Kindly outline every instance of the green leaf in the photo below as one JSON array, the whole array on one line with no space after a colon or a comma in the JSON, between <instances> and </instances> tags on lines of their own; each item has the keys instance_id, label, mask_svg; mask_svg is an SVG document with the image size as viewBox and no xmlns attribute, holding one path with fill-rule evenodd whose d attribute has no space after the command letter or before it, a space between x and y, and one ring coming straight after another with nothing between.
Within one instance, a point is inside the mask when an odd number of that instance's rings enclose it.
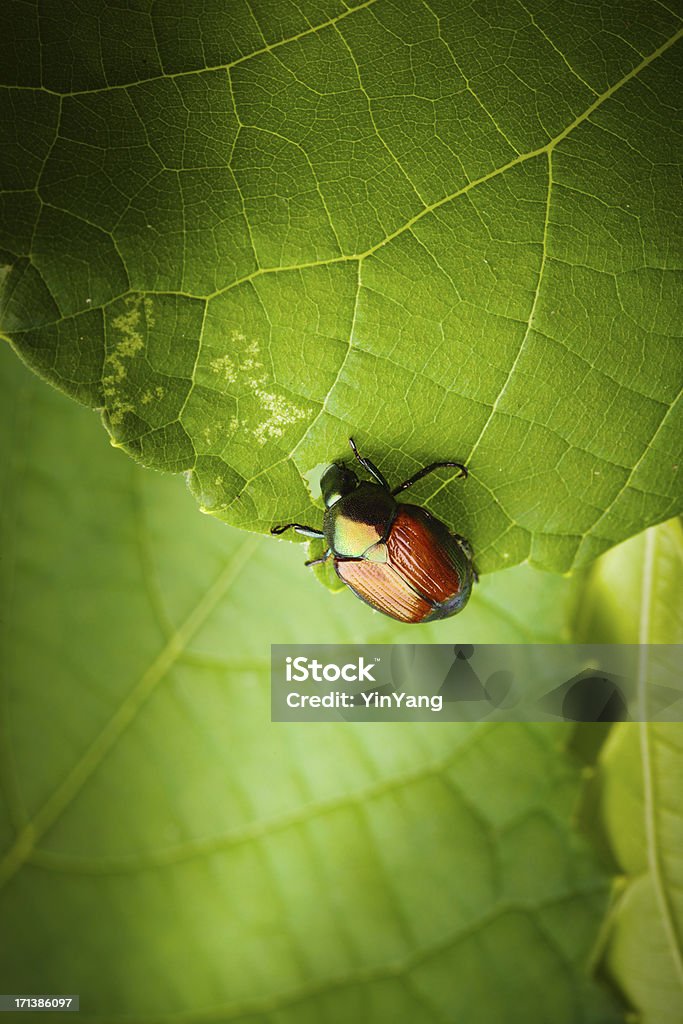
<instances>
[{"instance_id":1,"label":"green leaf","mask_svg":"<svg viewBox=\"0 0 683 1024\"><path fill-rule=\"evenodd\" d=\"M83 1020L222 1021L267 1024L432 1024L436 1021L497 1024L615 1024L622 1019L607 994L589 980L585 965L606 903L608 878L570 822L581 774L564 750L566 726L270 724L267 650L269 642L393 641L414 634L366 608L349 594L334 595L314 586L300 566L300 550L245 535L200 516L178 479L146 472L107 447L92 415L36 382L8 353L0 353L5 555L0 562L4 664L0 805L0 991L80 992ZM521 566L486 580L473 598L469 623L472 639L558 640L567 617L570 582ZM464 637L458 621L425 626L428 640Z\"/></svg>"},{"instance_id":2,"label":"green leaf","mask_svg":"<svg viewBox=\"0 0 683 1024\"><path fill-rule=\"evenodd\" d=\"M613 729L602 752L587 798L593 814L600 817L602 831L623 874L620 892L605 929L602 969L613 979L638 1012L641 1024L680 1024L683 1001L683 815L680 796L683 791L683 725L679 723L645 722L620 724ZM594 642L629 642L637 638L641 644L683 644L683 531L680 520L673 520L612 550L597 563L589 581L582 617L581 638ZM656 675L656 661L649 659L647 646L642 648L640 684L643 716L647 719L647 687Z\"/></svg>"},{"instance_id":3,"label":"green leaf","mask_svg":"<svg viewBox=\"0 0 683 1024\"><path fill-rule=\"evenodd\" d=\"M397 482L434 459L461 459L471 467L466 486L443 474L416 488L417 499L472 541L481 571L528 562L561 572L586 564L611 545L681 510L676 454L681 430L680 268L676 253L677 137L672 129L680 19L663 4L642 2L486 4L431 0L306 0L290 3L145 0L122 5L57 0L46 7L18 0L10 10L3 104L2 328L27 363L75 398L103 410L113 440L146 465L187 473L201 507L229 523L265 533L278 521L321 522L307 482L316 466L347 455L349 435Z\"/></svg>"},{"instance_id":4,"label":"green leaf","mask_svg":"<svg viewBox=\"0 0 683 1024\"><path fill-rule=\"evenodd\" d=\"M590 570L580 592L573 631L576 641L586 643L615 643L676 644L683 643L683 607L680 596L683 579L683 526L679 518L640 534L604 555Z\"/></svg>"}]
</instances>

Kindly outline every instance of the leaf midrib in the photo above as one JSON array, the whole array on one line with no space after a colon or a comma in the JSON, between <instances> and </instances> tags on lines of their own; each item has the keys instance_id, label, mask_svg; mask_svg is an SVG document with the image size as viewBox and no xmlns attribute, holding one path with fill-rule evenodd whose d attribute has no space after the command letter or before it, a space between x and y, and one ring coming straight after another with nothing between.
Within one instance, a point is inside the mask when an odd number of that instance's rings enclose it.
<instances>
[{"instance_id":1,"label":"leaf midrib","mask_svg":"<svg viewBox=\"0 0 683 1024\"><path fill-rule=\"evenodd\" d=\"M29 821L19 830L14 842L0 862L0 890L10 880L30 857L37 842L66 810L149 698L188 644L229 590L264 538L250 535L240 546L179 627L171 634L163 648L131 689L84 753Z\"/></svg>"},{"instance_id":2,"label":"leaf midrib","mask_svg":"<svg viewBox=\"0 0 683 1024\"><path fill-rule=\"evenodd\" d=\"M648 646L650 639L652 594L656 544L657 540L654 527L645 533L645 546L639 626L639 639L640 649L638 679L638 688L640 712L639 732L643 779L643 814L648 864L664 931L669 948L677 981L683 998L683 944L678 933L673 909L669 898L658 828L652 745L650 737L650 723L648 719L647 688Z\"/></svg>"}]
</instances>

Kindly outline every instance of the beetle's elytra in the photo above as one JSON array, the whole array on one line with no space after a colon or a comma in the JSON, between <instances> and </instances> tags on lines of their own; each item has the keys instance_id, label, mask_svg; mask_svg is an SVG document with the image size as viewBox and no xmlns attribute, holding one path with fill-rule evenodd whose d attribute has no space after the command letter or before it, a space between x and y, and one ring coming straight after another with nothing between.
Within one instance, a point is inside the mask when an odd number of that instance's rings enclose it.
<instances>
[{"instance_id":1,"label":"beetle's elytra","mask_svg":"<svg viewBox=\"0 0 683 1024\"><path fill-rule=\"evenodd\" d=\"M383 475L371 461L361 456L353 440L349 440L354 456L374 482L360 481L354 471L341 463L332 463L321 477L321 491L326 506L322 531L295 522L272 528L273 535L292 529L307 537L324 539L327 546L323 556L305 564L317 564L333 557L335 570L340 579L365 603L391 617L405 623L423 622L449 617L462 610L478 577L473 565L471 547L464 537L450 533L446 525L420 506L396 502L395 496L435 470L444 467L458 468L460 477L467 477L466 467L458 462L436 462L427 466L392 490Z\"/></svg>"}]
</instances>

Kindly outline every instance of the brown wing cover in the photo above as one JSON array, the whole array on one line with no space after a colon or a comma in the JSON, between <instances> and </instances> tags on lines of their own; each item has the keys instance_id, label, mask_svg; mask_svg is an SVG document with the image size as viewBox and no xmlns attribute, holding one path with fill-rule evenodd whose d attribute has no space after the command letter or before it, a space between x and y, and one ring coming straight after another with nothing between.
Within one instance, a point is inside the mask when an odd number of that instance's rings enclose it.
<instances>
[{"instance_id":1,"label":"brown wing cover","mask_svg":"<svg viewBox=\"0 0 683 1024\"><path fill-rule=\"evenodd\" d=\"M457 544L444 525L418 506L410 505L400 505L387 542L390 563L406 581L413 588L433 602L440 602L457 595L461 587L461 576L457 568L463 557Z\"/></svg>"},{"instance_id":2,"label":"brown wing cover","mask_svg":"<svg viewBox=\"0 0 683 1024\"><path fill-rule=\"evenodd\" d=\"M404 622L419 622L432 611L432 605L409 587L402 577L388 565L362 561L341 560L334 563L337 574L359 597L374 607L394 618Z\"/></svg>"}]
</instances>

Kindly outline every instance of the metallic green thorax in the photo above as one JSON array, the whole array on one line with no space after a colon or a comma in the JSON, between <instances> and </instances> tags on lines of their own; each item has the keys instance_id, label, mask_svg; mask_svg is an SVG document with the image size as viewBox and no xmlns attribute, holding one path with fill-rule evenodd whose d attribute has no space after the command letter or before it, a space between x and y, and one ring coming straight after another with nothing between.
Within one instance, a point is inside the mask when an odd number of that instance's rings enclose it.
<instances>
[{"instance_id":1,"label":"metallic green thorax","mask_svg":"<svg viewBox=\"0 0 683 1024\"><path fill-rule=\"evenodd\" d=\"M396 514L398 505L394 498L383 488L378 485L362 481L352 492L338 498L325 512L323 528L327 544L336 555L347 558L362 558L371 547L386 539Z\"/></svg>"}]
</instances>

